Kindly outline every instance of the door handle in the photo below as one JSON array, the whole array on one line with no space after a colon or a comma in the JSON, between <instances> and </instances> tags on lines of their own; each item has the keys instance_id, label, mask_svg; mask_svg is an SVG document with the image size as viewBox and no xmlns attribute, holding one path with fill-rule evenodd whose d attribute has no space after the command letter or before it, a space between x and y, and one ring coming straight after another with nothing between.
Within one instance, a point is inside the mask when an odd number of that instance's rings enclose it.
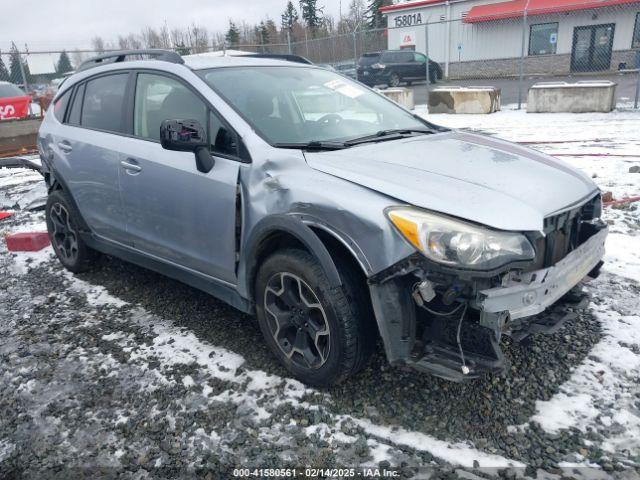
<instances>
[{"instance_id":1,"label":"door handle","mask_svg":"<svg viewBox=\"0 0 640 480\"><path fill-rule=\"evenodd\" d=\"M73 147L66 141L61 141L63 142L59 142L57 145L60 149L61 150L66 153L70 153L73 149Z\"/></svg>"},{"instance_id":2,"label":"door handle","mask_svg":"<svg viewBox=\"0 0 640 480\"><path fill-rule=\"evenodd\" d=\"M125 161L121 161L120 163L123 168L129 173L138 173L142 171L142 167L134 163L130 163L134 161L132 160L129 160Z\"/></svg>"}]
</instances>

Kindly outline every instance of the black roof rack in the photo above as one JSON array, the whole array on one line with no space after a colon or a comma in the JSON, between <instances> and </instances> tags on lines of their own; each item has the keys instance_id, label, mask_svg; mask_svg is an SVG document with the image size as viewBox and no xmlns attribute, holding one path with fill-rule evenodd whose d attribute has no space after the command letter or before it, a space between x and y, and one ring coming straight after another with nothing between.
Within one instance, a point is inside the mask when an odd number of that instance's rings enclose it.
<instances>
[{"instance_id":1,"label":"black roof rack","mask_svg":"<svg viewBox=\"0 0 640 480\"><path fill-rule=\"evenodd\" d=\"M305 64L313 65L313 62L306 58L302 56L291 54L264 53L251 53L253 54L234 55L237 56L244 57L263 58L276 59Z\"/></svg>"},{"instance_id":2,"label":"black roof rack","mask_svg":"<svg viewBox=\"0 0 640 480\"><path fill-rule=\"evenodd\" d=\"M85 61L78 67L77 71L81 71L106 64L121 62L125 62L127 57L137 56L146 59L153 59L182 65L184 61L180 55L174 51L159 49L137 49L135 50L126 50L109 52L91 58Z\"/></svg>"}]
</instances>

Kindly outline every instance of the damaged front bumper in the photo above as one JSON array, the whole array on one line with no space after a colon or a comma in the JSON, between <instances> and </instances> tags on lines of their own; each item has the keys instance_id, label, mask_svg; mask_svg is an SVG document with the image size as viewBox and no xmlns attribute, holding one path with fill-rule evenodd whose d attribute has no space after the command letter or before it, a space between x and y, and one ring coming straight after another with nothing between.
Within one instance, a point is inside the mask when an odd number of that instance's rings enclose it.
<instances>
[{"instance_id":1,"label":"damaged front bumper","mask_svg":"<svg viewBox=\"0 0 640 480\"><path fill-rule=\"evenodd\" d=\"M501 286L480 291L478 305L484 314L501 314L508 315L508 321L531 316L538 314L557 301L597 267L604 255L605 245L608 230L605 228L581 245L552 267L532 272L513 272L505 275Z\"/></svg>"},{"instance_id":2,"label":"damaged front bumper","mask_svg":"<svg viewBox=\"0 0 640 480\"><path fill-rule=\"evenodd\" d=\"M411 258L386 273L385 278L370 278L371 299L388 360L394 365L407 365L417 370L450 380L459 382L475 378L487 372L498 373L508 368L509 364L500 347L501 335L508 335L518 342L533 333L552 333L586 304L585 299L571 291L584 277L596 277L601 265L607 233L606 224L594 223L588 239L551 267L528 272L514 270L489 278L471 278L435 272L418 257ZM437 292L436 296L423 302L416 298L419 286L426 283Z\"/></svg>"}]
</instances>

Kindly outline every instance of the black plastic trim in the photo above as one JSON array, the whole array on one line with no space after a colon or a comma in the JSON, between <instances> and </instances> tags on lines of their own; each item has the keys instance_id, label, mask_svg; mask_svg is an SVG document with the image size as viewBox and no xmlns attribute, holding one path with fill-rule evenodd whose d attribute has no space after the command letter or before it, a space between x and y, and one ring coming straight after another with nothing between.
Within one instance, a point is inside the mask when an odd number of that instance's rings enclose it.
<instances>
[{"instance_id":1,"label":"black plastic trim","mask_svg":"<svg viewBox=\"0 0 640 480\"><path fill-rule=\"evenodd\" d=\"M315 257L320 263L332 287L341 286L342 282L336 266L328 250L312 230L299 219L291 215L283 214L277 214L263 219L252 229L252 233L246 243L241 256L238 279L243 279L245 290L250 296L253 289L253 280L259 266L257 262L257 255L262 243L271 235L281 233L286 233L291 235L301 242Z\"/></svg>"}]
</instances>

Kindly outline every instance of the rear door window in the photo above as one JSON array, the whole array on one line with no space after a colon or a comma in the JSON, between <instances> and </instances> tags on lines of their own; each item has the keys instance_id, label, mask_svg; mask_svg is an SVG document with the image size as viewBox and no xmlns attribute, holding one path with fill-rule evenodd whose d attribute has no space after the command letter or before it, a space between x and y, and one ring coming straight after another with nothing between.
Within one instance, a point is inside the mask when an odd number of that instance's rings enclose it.
<instances>
[{"instance_id":1,"label":"rear door window","mask_svg":"<svg viewBox=\"0 0 640 480\"><path fill-rule=\"evenodd\" d=\"M81 126L111 132L124 133L123 116L124 101L126 88L128 77L128 73L101 76L86 83L84 98L81 115Z\"/></svg>"}]
</instances>

